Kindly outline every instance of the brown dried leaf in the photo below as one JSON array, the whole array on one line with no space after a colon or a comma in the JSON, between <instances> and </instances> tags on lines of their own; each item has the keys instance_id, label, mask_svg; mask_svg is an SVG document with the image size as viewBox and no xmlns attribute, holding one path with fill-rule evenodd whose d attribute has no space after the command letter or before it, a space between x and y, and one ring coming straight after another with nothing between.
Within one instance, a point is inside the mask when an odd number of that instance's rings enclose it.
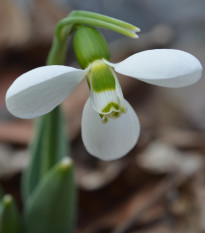
<instances>
[{"instance_id":1,"label":"brown dried leaf","mask_svg":"<svg viewBox=\"0 0 205 233\"><path fill-rule=\"evenodd\" d=\"M174 147L161 141L153 141L137 158L138 163L140 166L153 172L160 173L171 173L176 172L181 175L185 176L189 176L194 174L201 169L204 163L203 157L199 154L195 152L183 152L178 150Z\"/></svg>"}]
</instances>

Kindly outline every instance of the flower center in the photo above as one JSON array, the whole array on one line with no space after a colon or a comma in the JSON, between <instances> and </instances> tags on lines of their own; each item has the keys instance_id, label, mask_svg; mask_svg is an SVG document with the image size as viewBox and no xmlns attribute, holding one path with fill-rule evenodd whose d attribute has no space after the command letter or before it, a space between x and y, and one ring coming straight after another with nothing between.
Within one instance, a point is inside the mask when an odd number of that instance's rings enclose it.
<instances>
[{"instance_id":1,"label":"flower center","mask_svg":"<svg viewBox=\"0 0 205 233\"><path fill-rule=\"evenodd\" d=\"M94 110L98 112L103 122L107 122L109 117L110 118L114 119L120 117L121 113L125 113L126 109L122 92L118 79L114 71L102 60L96 60L91 64L91 68L87 78L88 84L91 92L90 97L91 95L91 104L94 109Z\"/></svg>"}]
</instances>

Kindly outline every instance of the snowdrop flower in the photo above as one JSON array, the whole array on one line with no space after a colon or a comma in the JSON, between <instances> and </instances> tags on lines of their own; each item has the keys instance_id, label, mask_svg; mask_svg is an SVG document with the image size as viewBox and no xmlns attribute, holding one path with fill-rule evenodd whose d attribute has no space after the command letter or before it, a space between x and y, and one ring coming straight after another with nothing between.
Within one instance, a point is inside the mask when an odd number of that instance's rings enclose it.
<instances>
[{"instance_id":1,"label":"snowdrop flower","mask_svg":"<svg viewBox=\"0 0 205 233\"><path fill-rule=\"evenodd\" d=\"M103 45L103 41L99 33L92 29L89 35L89 41L95 33L96 41L100 41L103 50L99 49L96 54L96 45L93 52L85 48L89 43L86 37L87 34L76 33L74 40L74 49L79 63L83 69L78 69L67 66L59 65L55 65L40 67L32 70L20 76L11 86L7 92L6 97L6 104L9 111L14 115L21 118L34 118L40 116L49 112L64 101L71 93L78 83L87 77L90 92L90 96L85 105L82 116L82 136L83 142L88 152L94 156L104 160L113 160L121 157L128 153L135 145L138 139L140 131L140 125L136 114L128 102L124 99L118 79L115 72L135 78L144 82L160 86L176 88L190 85L196 82L201 78L202 72L202 67L199 61L189 53L178 50L168 49L161 49L149 50L135 54L116 64L110 63L107 51L107 47ZM82 43L84 48L82 49Z\"/></svg>"}]
</instances>

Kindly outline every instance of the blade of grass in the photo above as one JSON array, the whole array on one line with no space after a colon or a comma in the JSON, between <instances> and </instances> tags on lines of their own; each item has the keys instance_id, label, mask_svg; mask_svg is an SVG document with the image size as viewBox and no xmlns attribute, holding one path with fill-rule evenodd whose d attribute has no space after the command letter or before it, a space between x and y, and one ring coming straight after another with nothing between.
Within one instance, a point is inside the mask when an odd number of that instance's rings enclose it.
<instances>
[{"instance_id":1,"label":"blade of grass","mask_svg":"<svg viewBox=\"0 0 205 233\"><path fill-rule=\"evenodd\" d=\"M0 206L0 233L20 233L21 231L20 222L20 218L18 213L17 208L12 196L10 195L5 195L2 200Z\"/></svg>"},{"instance_id":2,"label":"blade of grass","mask_svg":"<svg viewBox=\"0 0 205 233\"><path fill-rule=\"evenodd\" d=\"M74 178L74 173L73 164L69 158L64 159L49 171L43 178L37 187L28 200L25 209L25 233L54 233L58 232L65 233L72 233L75 224L76 198L76 192Z\"/></svg>"}]
</instances>

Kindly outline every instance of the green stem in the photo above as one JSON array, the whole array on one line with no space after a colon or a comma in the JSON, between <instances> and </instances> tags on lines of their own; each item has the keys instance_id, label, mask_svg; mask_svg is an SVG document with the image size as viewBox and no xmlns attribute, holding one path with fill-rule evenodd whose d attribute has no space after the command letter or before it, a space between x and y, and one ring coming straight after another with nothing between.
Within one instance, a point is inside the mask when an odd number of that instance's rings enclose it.
<instances>
[{"instance_id":1,"label":"green stem","mask_svg":"<svg viewBox=\"0 0 205 233\"><path fill-rule=\"evenodd\" d=\"M74 28L77 24L85 24L106 29L111 30L129 37L135 38L137 37L136 32L140 32L140 29L133 25L117 19L103 15L91 12L81 11L72 11L68 16L60 21L57 25L55 31L55 37L50 51L48 57L47 61L47 65L53 65L53 64L57 65L64 64L67 49L68 43L69 42L68 38Z\"/></svg>"},{"instance_id":2,"label":"green stem","mask_svg":"<svg viewBox=\"0 0 205 233\"><path fill-rule=\"evenodd\" d=\"M54 37L52 45L50 50L48 56L46 64L49 65L61 65L65 63L65 61L67 50L68 45L69 41L69 34L71 33L73 25L70 25L68 26L62 30L62 36L61 40L56 36Z\"/></svg>"}]
</instances>

